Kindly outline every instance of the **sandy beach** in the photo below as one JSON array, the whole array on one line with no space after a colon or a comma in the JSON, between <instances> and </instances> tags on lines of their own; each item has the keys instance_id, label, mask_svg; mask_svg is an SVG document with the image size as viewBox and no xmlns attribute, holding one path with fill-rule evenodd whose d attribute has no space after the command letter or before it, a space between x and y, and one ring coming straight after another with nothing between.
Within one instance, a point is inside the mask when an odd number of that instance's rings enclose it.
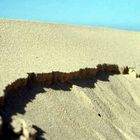
<instances>
[{"instance_id":1,"label":"sandy beach","mask_svg":"<svg viewBox=\"0 0 140 140\"><path fill-rule=\"evenodd\" d=\"M140 60L140 32L125 31L106 28L99 28L88 26L81 26L61 24L51 23L46 23L27 21L5 20L0 19L0 24L0 136L1 139L18 139L33 140L37 139L54 140L140 140Z\"/></svg>"}]
</instances>

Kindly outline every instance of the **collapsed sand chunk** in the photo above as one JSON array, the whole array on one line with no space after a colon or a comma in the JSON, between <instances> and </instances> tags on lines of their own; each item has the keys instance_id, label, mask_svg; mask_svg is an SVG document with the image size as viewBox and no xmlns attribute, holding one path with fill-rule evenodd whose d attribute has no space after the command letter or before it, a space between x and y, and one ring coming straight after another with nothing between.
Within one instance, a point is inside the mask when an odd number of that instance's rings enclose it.
<instances>
[{"instance_id":1,"label":"collapsed sand chunk","mask_svg":"<svg viewBox=\"0 0 140 140\"><path fill-rule=\"evenodd\" d=\"M12 119L10 126L14 134L19 136L19 140L35 140L36 138L36 131L32 126L31 124L27 124L24 119L22 119L16 116L13 116Z\"/></svg>"}]
</instances>

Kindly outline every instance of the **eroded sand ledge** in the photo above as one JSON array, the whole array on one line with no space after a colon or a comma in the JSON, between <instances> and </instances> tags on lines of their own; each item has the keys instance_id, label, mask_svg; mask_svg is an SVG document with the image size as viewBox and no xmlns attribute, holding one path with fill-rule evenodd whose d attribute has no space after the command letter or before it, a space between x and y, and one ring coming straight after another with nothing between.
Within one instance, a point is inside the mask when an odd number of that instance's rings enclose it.
<instances>
[{"instance_id":1,"label":"eroded sand ledge","mask_svg":"<svg viewBox=\"0 0 140 140\"><path fill-rule=\"evenodd\" d=\"M82 79L96 76L98 73L107 72L105 73L122 74L128 74L130 69L132 69L127 66L125 67L120 67L114 64L101 64L97 65L97 68L90 68L80 69L77 71L68 73L56 71L54 71L51 73L28 73L28 77L26 78L20 78L13 82L9 85L8 84L4 90L4 95L3 99L0 100L1 105L5 104L4 103L4 100L8 94L12 93L20 88L28 86L32 86L33 83L50 85L57 82L62 83L69 82L67 81L78 79Z\"/></svg>"}]
</instances>

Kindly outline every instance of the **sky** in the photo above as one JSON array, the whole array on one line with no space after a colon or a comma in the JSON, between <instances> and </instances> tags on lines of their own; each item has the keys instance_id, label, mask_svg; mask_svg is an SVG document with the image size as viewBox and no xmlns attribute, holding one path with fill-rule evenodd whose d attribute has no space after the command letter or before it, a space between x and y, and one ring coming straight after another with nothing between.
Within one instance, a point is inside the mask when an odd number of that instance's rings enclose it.
<instances>
[{"instance_id":1,"label":"sky","mask_svg":"<svg viewBox=\"0 0 140 140\"><path fill-rule=\"evenodd\" d=\"M92 26L107 27L129 30L140 31L140 0L0 0L0 18L12 19L31 20L36 21L55 22L71 24L86 25Z\"/></svg>"}]
</instances>

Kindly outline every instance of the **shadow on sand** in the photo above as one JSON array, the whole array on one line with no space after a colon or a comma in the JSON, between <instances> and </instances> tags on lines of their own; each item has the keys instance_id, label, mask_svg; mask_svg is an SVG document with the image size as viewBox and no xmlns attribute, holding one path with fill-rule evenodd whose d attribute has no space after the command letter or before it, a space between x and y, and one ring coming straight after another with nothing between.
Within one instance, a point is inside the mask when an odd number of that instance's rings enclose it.
<instances>
[{"instance_id":1,"label":"shadow on sand","mask_svg":"<svg viewBox=\"0 0 140 140\"><path fill-rule=\"evenodd\" d=\"M37 94L45 93L47 92L43 89L46 88L51 88L55 90L59 90L70 91L72 86L72 85L76 85L81 87L84 88L93 88L95 83L99 80L105 81L109 81L109 77L110 75L114 75L114 73L102 73L104 72L100 73L95 77L87 78L89 79L72 80L68 82L63 84L61 83L55 83L50 86L44 86L37 84L31 85L30 87L26 87L22 88L17 91L13 93L8 95L5 101L4 105L0 110L0 114L3 116L4 120L3 120L5 125L4 125L5 127L3 128L5 137L4 135L3 138L6 139L11 140L13 139L9 136L10 134L10 132L8 132L6 127L7 125L11 120L11 118L12 116L18 114L16 113L25 114L25 108L28 103L33 101L35 98ZM37 130L37 139L39 140L43 140L43 134L46 132L37 126L33 125L33 128Z\"/></svg>"}]
</instances>

